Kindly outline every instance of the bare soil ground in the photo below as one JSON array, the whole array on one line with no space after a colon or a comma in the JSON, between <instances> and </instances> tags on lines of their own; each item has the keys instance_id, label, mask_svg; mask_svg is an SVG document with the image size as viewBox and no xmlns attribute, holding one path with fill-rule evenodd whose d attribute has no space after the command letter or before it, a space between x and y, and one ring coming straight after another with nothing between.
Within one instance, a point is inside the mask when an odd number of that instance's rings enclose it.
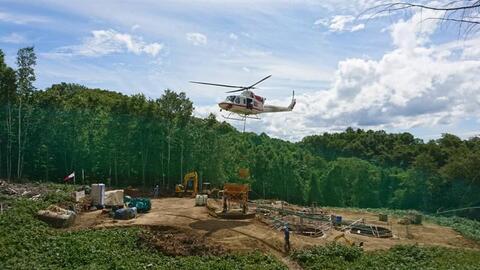
<instances>
[{"instance_id":1,"label":"bare soil ground","mask_svg":"<svg viewBox=\"0 0 480 270\"><path fill-rule=\"evenodd\" d=\"M143 214L132 220L114 220L100 210L82 213L77 219L75 224L70 230L89 228L103 228L123 226L144 226L153 228L153 237L148 238L148 242L158 247L165 243L184 243L188 248L179 246L172 251L164 250L167 254L197 254L197 250L207 249L217 254L226 250L239 251L248 251L257 250L271 254L277 257L292 269L299 267L293 262L288 260L287 254L283 252L283 233L256 219L244 220L223 220L210 216L206 207L195 207L194 199L188 198L162 198L152 200L152 208L150 212ZM342 215L344 219L353 220L364 218L367 223L380 225L392 230L394 237L390 238L377 238L352 234L346 234L347 238L356 242L363 242L365 250L387 249L397 244L437 245L446 247L480 249L480 245L463 237L452 229L425 222L421 225L409 225L408 227L411 238L407 238L405 225L398 224L396 218L389 217L389 223L378 221L377 214L335 210L335 214ZM315 238L307 236L292 234L290 238L292 249L300 249L333 241L334 237L342 233L331 228L323 237Z\"/></svg>"},{"instance_id":2,"label":"bare soil ground","mask_svg":"<svg viewBox=\"0 0 480 270\"><path fill-rule=\"evenodd\" d=\"M454 248L463 248L480 249L480 245L474 241L465 238L459 233L448 227L443 227L425 220L421 225L402 225L397 223L401 218L388 216L389 222L382 222L378 220L378 215L373 213L363 212L356 212L344 210L335 210L335 213L344 217L350 220L355 220L360 218L364 218L366 223L381 226L390 229L393 233L394 237L390 238L377 238L352 234L348 234L348 237L356 241L363 241L365 250L387 249L397 244L417 244L420 246L440 246ZM327 239L333 239L330 235Z\"/></svg>"},{"instance_id":3,"label":"bare soil ground","mask_svg":"<svg viewBox=\"0 0 480 270\"><path fill-rule=\"evenodd\" d=\"M181 229L176 227L162 226L150 226L141 233L140 237L142 244L146 244L160 251L165 254L173 256L201 255L221 255L225 253L225 249L221 245L208 242L207 240L198 233L192 230Z\"/></svg>"}]
</instances>

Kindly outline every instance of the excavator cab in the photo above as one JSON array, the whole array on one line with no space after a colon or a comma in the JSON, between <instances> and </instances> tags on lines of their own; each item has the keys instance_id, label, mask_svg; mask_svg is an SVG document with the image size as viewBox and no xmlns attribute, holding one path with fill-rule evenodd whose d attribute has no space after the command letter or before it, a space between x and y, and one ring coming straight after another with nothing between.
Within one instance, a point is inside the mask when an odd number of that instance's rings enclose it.
<instances>
[{"instance_id":1,"label":"excavator cab","mask_svg":"<svg viewBox=\"0 0 480 270\"><path fill-rule=\"evenodd\" d=\"M198 176L197 172L189 172L191 173L187 173L184 177L183 183L181 184L177 184L175 187L175 193L178 197L182 197L185 195L189 195L193 197L197 196L198 190Z\"/></svg>"}]
</instances>

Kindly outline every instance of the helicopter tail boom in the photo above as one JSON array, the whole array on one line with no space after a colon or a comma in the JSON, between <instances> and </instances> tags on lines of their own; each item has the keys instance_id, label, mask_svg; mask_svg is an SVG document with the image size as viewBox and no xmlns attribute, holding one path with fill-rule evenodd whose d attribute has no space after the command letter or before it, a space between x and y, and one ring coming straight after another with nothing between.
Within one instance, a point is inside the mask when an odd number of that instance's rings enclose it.
<instances>
[{"instance_id":1,"label":"helicopter tail boom","mask_svg":"<svg viewBox=\"0 0 480 270\"><path fill-rule=\"evenodd\" d=\"M296 100L294 96L294 91L293 93L292 100L290 104L286 107L281 106L265 105L264 104L263 111L264 113L275 112L283 112L292 111L296 104Z\"/></svg>"}]
</instances>

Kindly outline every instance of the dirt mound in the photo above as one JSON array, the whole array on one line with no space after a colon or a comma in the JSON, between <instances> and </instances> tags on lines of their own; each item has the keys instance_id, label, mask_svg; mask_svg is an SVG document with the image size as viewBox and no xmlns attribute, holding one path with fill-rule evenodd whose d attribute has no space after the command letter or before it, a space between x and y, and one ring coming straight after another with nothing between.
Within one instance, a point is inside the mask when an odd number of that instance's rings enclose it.
<instances>
[{"instance_id":1,"label":"dirt mound","mask_svg":"<svg viewBox=\"0 0 480 270\"><path fill-rule=\"evenodd\" d=\"M149 226L147 230L141 233L140 238L142 242L167 255L174 256L189 256L194 255L198 256L215 255L219 255L223 254L227 251L219 245L208 243L204 237L192 231L191 231L169 226Z\"/></svg>"}]
</instances>

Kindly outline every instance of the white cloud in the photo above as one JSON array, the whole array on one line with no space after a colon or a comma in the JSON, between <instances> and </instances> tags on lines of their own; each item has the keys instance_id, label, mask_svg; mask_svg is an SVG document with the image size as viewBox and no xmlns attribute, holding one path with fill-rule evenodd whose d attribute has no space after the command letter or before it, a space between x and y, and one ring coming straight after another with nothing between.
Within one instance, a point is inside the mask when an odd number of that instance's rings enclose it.
<instances>
[{"instance_id":1,"label":"white cloud","mask_svg":"<svg viewBox=\"0 0 480 270\"><path fill-rule=\"evenodd\" d=\"M16 33L11 33L11 34L4 36L0 37L0 42L7 43L19 44L26 43L27 41L26 37L24 35Z\"/></svg>"},{"instance_id":2,"label":"white cloud","mask_svg":"<svg viewBox=\"0 0 480 270\"><path fill-rule=\"evenodd\" d=\"M457 43L456 46L461 45L463 49L462 54L462 58L466 59L473 58L480 58L480 37L477 37L460 44Z\"/></svg>"},{"instance_id":3,"label":"white cloud","mask_svg":"<svg viewBox=\"0 0 480 270\"><path fill-rule=\"evenodd\" d=\"M201 45L206 45L207 43L207 38L204 34L198 33L187 33L186 35L186 39L191 43L196 46Z\"/></svg>"},{"instance_id":4,"label":"white cloud","mask_svg":"<svg viewBox=\"0 0 480 270\"><path fill-rule=\"evenodd\" d=\"M361 23L361 24L356 25L352 27L350 31L353 32L361 30L365 28L365 24Z\"/></svg>"},{"instance_id":5,"label":"white cloud","mask_svg":"<svg viewBox=\"0 0 480 270\"><path fill-rule=\"evenodd\" d=\"M229 38L233 40L237 40L238 38L238 36L236 34L232 33L230 33L229 36Z\"/></svg>"},{"instance_id":6,"label":"white cloud","mask_svg":"<svg viewBox=\"0 0 480 270\"><path fill-rule=\"evenodd\" d=\"M156 57L163 47L163 44L157 43L145 43L141 37L133 36L129 34L121 33L111 29L107 30L96 30L91 32L92 36L85 39L83 43L78 45L63 47L59 49L59 54L66 54L88 56L101 56L116 53L129 52L137 55L146 54Z\"/></svg>"},{"instance_id":7,"label":"white cloud","mask_svg":"<svg viewBox=\"0 0 480 270\"><path fill-rule=\"evenodd\" d=\"M354 16L350 15L335 15L329 19L327 18L321 18L315 21L313 25L318 25L323 26L328 28L330 32L342 32L346 31L353 32L361 30L365 28L365 26L363 23L357 24L353 24L356 22L356 18Z\"/></svg>"},{"instance_id":8,"label":"white cloud","mask_svg":"<svg viewBox=\"0 0 480 270\"><path fill-rule=\"evenodd\" d=\"M23 24L40 23L44 23L49 21L49 19L45 17L40 16L36 16L21 14L15 14L11 13L3 12L0 11L0 21L7 22L7 23L20 24L25 25Z\"/></svg>"},{"instance_id":9,"label":"white cloud","mask_svg":"<svg viewBox=\"0 0 480 270\"><path fill-rule=\"evenodd\" d=\"M194 115L194 116L204 118L208 117L210 114L214 114L218 119L220 122L224 118L220 118L222 115L219 110L219 108L217 104L215 104L213 105L195 106Z\"/></svg>"},{"instance_id":10,"label":"white cloud","mask_svg":"<svg viewBox=\"0 0 480 270\"><path fill-rule=\"evenodd\" d=\"M391 26L391 34L394 45L400 48L408 49L412 49L417 47L423 45L428 42L430 36L436 29L438 24L438 20L425 20L425 18L432 18L438 16L436 12L426 10L421 13L417 13L412 16L409 20L405 21L402 19L396 23Z\"/></svg>"},{"instance_id":11,"label":"white cloud","mask_svg":"<svg viewBox=\"0 0 480 270\"><path fill-rule=\"evenodd\" d=\"M314 25L318 25L329 26L329 21L331 21L327 18L319 18L321 19L317 19L314 23Z\"/></svg>"},{"instance_id":12,"label":"white cloud","mask_svg":"<svg viewBox=\"0 0 480 270\"><path fill-rule=\"evenodd\" d=\"M351 22L356 18L350 15L336 15L330 21L330 23L329 27L331 31L336 32L340 32L345 30L346 24L350 23Z\"/></svg>"},{"instance_id":13,"label":"white cloud","mask_svg":"<svg viewBox=\"0 0 480 270\"><path fill-rule=\"evenodd\" d=\"M452 125L468 118L480 118L480 83L477 78L480 73L480 57L477 53L480 42L480 38L474 39L465 44L455 42L432 46L429 37L437 27L437 22L421 22L420 14L415 14L408 20L401 20L390 27L390 33L395 48L385 54L378 60L351 58L339 62L334 82L329 90L299 96L295 112L285 114L274 114L264 117L260 130L264 129L274 136L297 140L306 135L318 132L343 130L350 126L363 128L384 129L409 129L415 127L427 127ZM288 99L276 102L287 103ZM423 17L429 16L424 13Z\"/></svg>"},{"instance_id":14,"label":"white cloud","mask_svg":"<svg viewBox=\"0 0 480 270\"><path fill-rule=\"evenodd\" d=\"M135 24L131 27L131 31L135 31L140 28L140 25L139 24Z\"/></svg>"}]
</instances>

